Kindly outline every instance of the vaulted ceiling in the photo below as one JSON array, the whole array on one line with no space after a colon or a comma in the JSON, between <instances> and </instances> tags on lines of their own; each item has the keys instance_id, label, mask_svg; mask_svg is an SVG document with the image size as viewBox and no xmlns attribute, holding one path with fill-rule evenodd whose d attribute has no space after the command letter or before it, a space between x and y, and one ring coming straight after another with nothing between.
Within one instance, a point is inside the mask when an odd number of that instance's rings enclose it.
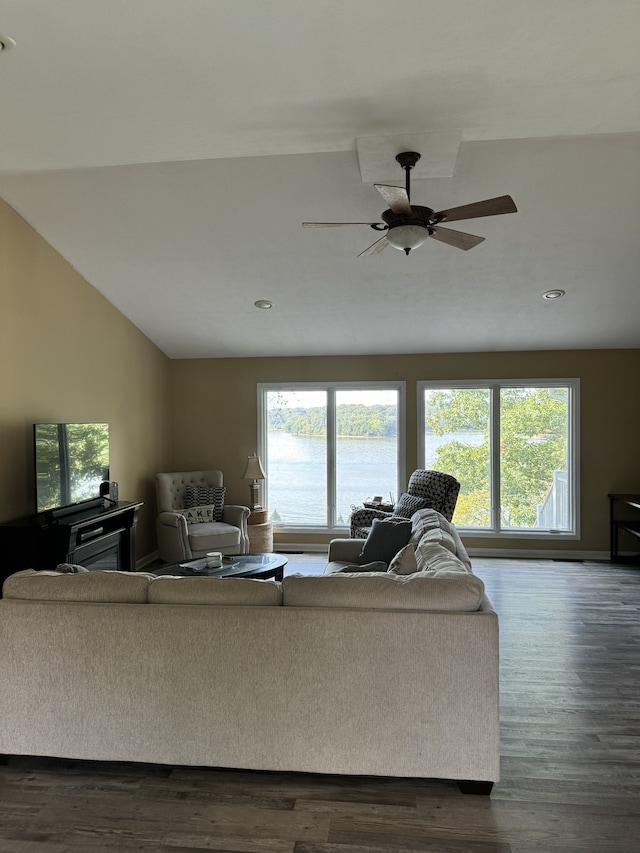
<instances>
[{"instance_id":1,"label":"vaulted ceiling","mask_svg":"<svg viewBox=\"0 0 640 853\"><path fill-rule=\"evenodd\" d=\"M0 54L0 195L88 280L171 358L640 347L640 240L640 5L634 0L538 0L395 0L54 0L5 0L0 6L0 35L17 43ZM412 201L437 210L510 193L518 206L518 214L457 222L454 227L487 239L469 252L430 240L406 257L391 247L369 258L356 256L379 236L368 227L301 229L302 220L376 222L386 206L372 183L405 183L394 154L415 146L423 156L412 183ZM552 288L565 290L564 298L547 302L541 295ZM274 304L269 311L253 306L261 298Z\"/></svg>"}]
</instances>

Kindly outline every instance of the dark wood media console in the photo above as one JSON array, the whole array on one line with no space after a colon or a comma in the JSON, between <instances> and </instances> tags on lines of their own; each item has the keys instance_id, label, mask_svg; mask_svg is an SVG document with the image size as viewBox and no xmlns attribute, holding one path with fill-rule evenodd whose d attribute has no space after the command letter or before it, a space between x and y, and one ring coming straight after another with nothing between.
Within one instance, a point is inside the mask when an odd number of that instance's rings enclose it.
<instances>
[{"instance_id":1,"label":"dark wood media console","mask_svg":"<svg viewBox=\"0 0 640 853\"><path fill-rule=\"evenodd\" d=\"M79 564L86 567L131 571L135 570L135 536L139 509L144 503L122 501L111 505L101 499L89 506L68 508L17 519L0 524L0 584L11 574L24 568L45 569L54 569L57 564L65 562Z\"/></svg>"}]
</instances>

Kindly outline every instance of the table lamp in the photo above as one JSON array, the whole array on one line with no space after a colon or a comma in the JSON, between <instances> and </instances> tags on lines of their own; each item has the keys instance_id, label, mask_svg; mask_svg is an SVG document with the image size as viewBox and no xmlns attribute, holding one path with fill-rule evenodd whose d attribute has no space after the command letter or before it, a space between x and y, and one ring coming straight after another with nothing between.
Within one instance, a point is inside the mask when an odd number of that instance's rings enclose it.
<instances>
[{"instance_id":1,"label":"table lamp","mask_svg":"<svg viewBox=\"0 0 640 853\"><path fill-rule=\"evenodd\" d=\"M262 508L259 503L259 485L258 481L266 479L266 476L262 468L260 458L255 454L248 458L247 466L243 478L252 481L249 485L250 491L250 502L249 506L252 511Z\"/></svg>"}]
</instances>

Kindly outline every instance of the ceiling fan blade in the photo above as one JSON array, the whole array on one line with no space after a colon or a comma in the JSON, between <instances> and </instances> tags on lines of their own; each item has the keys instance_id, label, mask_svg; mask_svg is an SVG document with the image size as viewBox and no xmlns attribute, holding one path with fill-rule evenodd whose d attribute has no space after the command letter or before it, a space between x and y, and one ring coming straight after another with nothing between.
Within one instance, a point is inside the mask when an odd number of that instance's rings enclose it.
<instances>
[{"instance_id":1,"label":"ceiling fan blade","mask_svg":"<svg viewBox=\"0 0 640 853\"><path fill-rule=\"evenodd\" d=\"M486 239L484 237L480 237L451 229L433 226L433 231L432 238L447 244L466 251L478 245Z\"/></svg>"},{"instance_id":2,"label":"ceiling fan blade","mask_svg":"<svg viewBox=\"0 0 640 853\"><path fill-rule=\"evenodd\" d=\"M301 227L337 227L349 225L364 225L371 226L381 224L378 222L303 222Z\"/></svg>"},{"instance_id":3,"label":"ceiling fan blade","mask_svg":"<svg viewBox=\"0 0 640 853\"><path fill-rule=\"evenodd\" d=\"M394 213L411 215L412 211L407 192L405 188L401 187L377 184L373 184Z\"/></svg>"},{"instance_id":4,"label":"ceiling fan blade","mask_svg":"<svg viewBox=\"0 0 640 853\"><path fill-rule=\"evenodd\" d=\"M360 257L372 255L377 254L383 250L389 244L386 236L383 236L358 255Z\"/></svg>"},{"instance_id":5,"label":"ceiling fan blade","mask_svg":"<svg viewBox=\"0 0 640 853\"><path fill-rule=\"evenodd\" d=\"M517 208L510 195L506 195L437 212L435 217L443 217L443 221L452 221L483 217L486 216L499 215L517 212Z\"/></svg>"}]
</instances>

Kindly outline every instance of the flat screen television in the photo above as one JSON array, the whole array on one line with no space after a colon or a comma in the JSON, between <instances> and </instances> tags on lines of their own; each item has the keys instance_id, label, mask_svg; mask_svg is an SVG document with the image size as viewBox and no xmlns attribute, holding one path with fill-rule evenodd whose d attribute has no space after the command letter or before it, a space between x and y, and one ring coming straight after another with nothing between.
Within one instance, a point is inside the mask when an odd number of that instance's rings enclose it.
<instances>
[{"instance_id":1,"label":"flat screen television","mask_svg":"<svg viewBox=\"0 0 640 853\"><path fill-rule=\"evenodd\" d=\"M101 484L109 481L109 424L63 423L34 423L35 482L36 508L37 513L74 505L99 498L105 489L101 489Z\"/></svg>"}]
</instances>

